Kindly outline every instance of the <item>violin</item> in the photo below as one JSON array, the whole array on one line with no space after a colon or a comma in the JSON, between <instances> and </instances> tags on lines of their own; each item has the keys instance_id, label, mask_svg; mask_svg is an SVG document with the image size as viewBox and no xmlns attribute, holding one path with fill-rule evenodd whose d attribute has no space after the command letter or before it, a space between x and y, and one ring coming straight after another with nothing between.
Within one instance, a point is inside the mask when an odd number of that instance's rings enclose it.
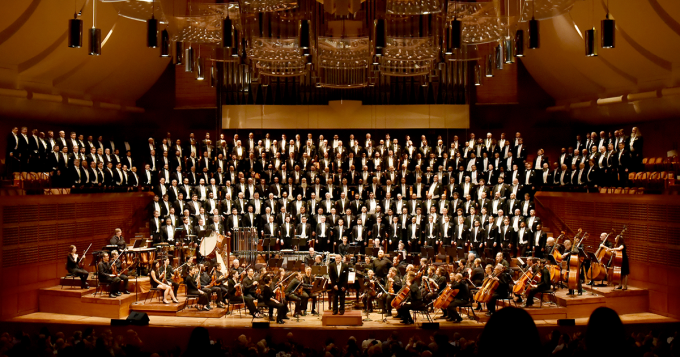
<instances>
[{"instance_id":1,"label":"violin","mask_svg":"<svg viewBox=\"0 0 680 357\"><path fill-rule=\"evenodd\" d=\"M85 262L84 259L85 258L87 253L92 245L92 243L90 243L90 244L86 250L84 250L83 254L79 259L77 263L77 266L82 269L84 265Z\"/></svg>"}]
</instances>

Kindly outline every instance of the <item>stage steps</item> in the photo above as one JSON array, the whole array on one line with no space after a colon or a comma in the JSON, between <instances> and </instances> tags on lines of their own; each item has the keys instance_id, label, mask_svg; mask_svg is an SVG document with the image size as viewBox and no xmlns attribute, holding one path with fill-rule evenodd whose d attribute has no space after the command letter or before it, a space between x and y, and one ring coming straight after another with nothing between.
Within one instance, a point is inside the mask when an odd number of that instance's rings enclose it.
<instances>
[{"instance_id":1,"label":"stage steps","mask_svg":"<svg viewBox=\"0 0 680 357\"><path fill-rule=\"evenodd\" d=\"M125 294L115 298L109 298L108 293L93 295L96 289L92 287L85 289L55 286L53 287L39 289L39 311L44 312L86 316L112 318L124 318L129 315L130 305L137 299L144 299L147 293L131 294Z\"/></svg>"},{"instance_id":2,"label":"stage steps","mask_svg":"<svg viewBox=\"0 0 680 357\"><path fill-rule=\"evenodd\" d=\"M131 292L136 292L145 293L149 291L151 287L150 283L150 279L148 276L144 276L137 279L133 277L129 277L128 284L128 290ZM60 284L64 286L63 290L78 288L75 290L80 290L80 279L78 278L74 279L70 278L60 278ZM96 287L97 281L95 277L94 273L90 273L87 282L90 287ZM135 289L136 285L138 287Z\"/></svg>"}]
</instances>

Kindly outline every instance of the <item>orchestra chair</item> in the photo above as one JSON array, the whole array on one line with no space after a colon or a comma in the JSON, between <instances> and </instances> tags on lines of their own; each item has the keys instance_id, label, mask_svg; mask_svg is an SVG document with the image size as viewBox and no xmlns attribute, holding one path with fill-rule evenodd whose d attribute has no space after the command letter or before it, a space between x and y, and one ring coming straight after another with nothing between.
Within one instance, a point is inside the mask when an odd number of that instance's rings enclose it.
<instances>
[{"instance_id":1,"label":"orchestra chair","mask_svg":"<svg viewBox=\"0 0 680 357\"><path fill-rule=\"evenodd\" d=\"M419 308L415 309L411 309L412 317L414 324L417 323L417 318L418 314L419 314L424 317L427 321L428 322L433 322L433 321L429 313L430 304L425 304L427 305L423 305Z\"/></svg>"},{"instance_id":2,"label":"orchestra chair","mask_svg":"<svg viewBox=\"0 0 680 357\"><path fill-rule=\"evenodd\" d=\"M613 192L615 194L621 194L623 189L621 188L623 187L618 187L614 189Z\"/></svg>"},{"instance_id":3,"label":"orchestra chair","mask_svg":"<svg viewBox=\"0 0 680 357\"><path fill-rule=\"evenodd\" d=\"M96 297L98 292L101 296L104 292L104 289L105 287L107 292L109 289L110 283L108 282L102 282L101 280L97 279L97 281L96 288L94 293L94 297Z\"/></svg>"},{"instance_id":4,"label":"orchestra chair","mask_svg":"<svg viewBox=\"0 0 680 357\"><path fill-rule=\"evenodd\" d=\"M657 157L655 160L655 170L660 171L664 170L665 166L665 161L663 157Z\"/></svg>"},{"instance_id":5,"label":"orchestra chair","mask_svg":"<svg viewBox=\"0 0 680 357\"><path fill-rule=\"evenodd\" d=\"M648 176L647 172L638 172L636 175L634 183L636 183L638 186L646 184L648 180Z\"/></svg>"},{"instance_id":6,"label":"orchestra chair","mask_svg":"<svg viewBox=\"0 0 680 357\"><path fill-rule=\"evenodd\" d=\"M71 279L71 283L77 282L76 281L76 279L80 279L79 278L76 274L68 273L68 270L66 275L64 275L63 279ZM63 289L64 287L63 281L60 288ZM74 286L75 285L71 284L70 286ZM65 266L66 268L66 263Z\"/></svg>"},{"instance_id":7,"label":"orchestra chair","mask_svg":"<svg viewBox=\"0 0 680 357\"><path fill-rule=\"evenodd\" d=\"M466 311L468 319L473 320L478 320L478 317L476 315L475 310L473 306L473 300L471 297L468 301L468 303L464 305L458 306L459 312L462 312L463 309L466 309Z\"/></svg>"},{"instance_id":8,"label":"orchestra chair","mask_svg":"<svg viewBox=\"0 0 680 357\"><path fill-rule=\"evenodd\" d=\"M599 189L599 193L602 194L607 194L608 192L608 188L604 187L600 187Z\"/></svg>"},{"instance_id":9,"label":"orchestra chair","mask_svg":"<svg viewBox=\"0 0 680 357\"><path fill-rule=\"evenodd\" d=\"M541 294L540 295L539 306L542 309L543 305L544 296L548 295L553 297L547 303L548 306L557 306L556 302L555 304L556 299L555 292L552 288L542 292L538 292L537 295Z\"/></svg>"},{"instance_id":10,"label":"orchestra chair","mask_svg":"<svg viewBox=\"0 0 680 357\"><path fill-rule=\"evenodd\" d=\"M257 302L256 306L257 310L260 315L269 319L273 316L273 315L269 313L273 311L269 309L269 308L264 302L264 301L257 300Z\"/></svg>"},{"instance_id":11,"label":"orchestra chair","mask_svg":"<svg viewBox=\"0 0 680 357\"><path fill-rule=\"evenodd\" d=\"M151 287L145 298L144 304L146 304L148 300L154 300L152 299L157 296L159 303L162 299L164 289L155 288Z\"/></svg>"},{"instance_id":12,"label":"orchestra chair","mask_svg":"<svg viewBox=\"0 0 680 357\"><path fill-rule=\"evenodd\" d=\"M651 159L646 157L642 159L642 164L646 171L651 171L652 168L653 170L653 158ZM650 160L652 160L652 162L650 165Z\"/></svg>"},{"instance_id":13,"label":"orchestra chair","mask_svg":"<svg viewBox=\"0 0 680 357\"><path fill-rule=\"evenodd\" d=\"M633 187L632 187L628 190L628 194L637 194L637 188Z\"/></svg>"},{"instance_id":14,"label":"orchestra chair","mask_svg":"<svg viewBox=\"0 0 680 357\"><path fill-rule=\"evenodd\" d=\"M635 180L636 174L635 172L631 172L628 174L628 178L629 182L633 183Z\"/></svg>"},{"instance_id":15,"label":"orchestra chair","mask_svg":"<svg viewBox=\"0 0 680 357\"><path fill-rule=\"evenodd\" d=\"M645 188L643 187L639 187L636 192L636 194L644 194L645 190Z\"/></svg>"},{"instance_id":16,"label":"orchestra chair","mask_svg":"<svg viewBox=\"0 0 680 357\"><path fill-rule=\"evenodd\" d=\"M186 294L185 300L183 305L179 311L183 311L187 306L192 307L197 307L198 309L198 303L199 295L197 294ZM192 305L190 305L189 302L192 301L195 303Z\"/></svg>"},{"instance_id":17,"label":"orchestra chair","mask_svg":"<svg viewBox=\"0 0 680 357\"><path fill-rule=\"evenodd\" d=\"M239 317L243 316L242 312L244 311L246 307L245 302L241 299L237 299L233 300L229 299L226 299L227 303L227 310L229 315L229 311L234 311L234 309L238 311L239 313Z\"/></svg>"}]
</instances>

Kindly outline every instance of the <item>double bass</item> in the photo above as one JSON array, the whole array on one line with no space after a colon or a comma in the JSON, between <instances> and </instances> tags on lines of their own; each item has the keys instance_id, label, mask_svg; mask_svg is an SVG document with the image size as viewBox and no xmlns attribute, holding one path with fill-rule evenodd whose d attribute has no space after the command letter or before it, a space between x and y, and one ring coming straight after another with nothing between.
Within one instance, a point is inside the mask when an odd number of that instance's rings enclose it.
<instances>
[{"instance_id":1,"label":"double bass","mask_svg":"<svg viewBox=\"0 0 680 357\"><path fill-rule=\"evenodd\" d=\"M574 290L578 288L578 284L580 279L580 273L579 269L581 261L581 258L578 253L578 250L588 235L587 231L582 236L577 247L576 246L577 252L575 253L571 253L569 259L568 266L569 266L568 270L567 285L570 290Z\"/></svg>"},{"instance_id":2,"label":"double bass","mask_svg":"<svg viewBox=\"0 0 680 357\"><path fill-rule=\"evenodd\" d=\"M612 269L611 275L608 282L612 283L621 282L622 278L622 274L621 273L622 269L623 257L623 251L616 251L610 250L611 253L613 253L610 263L610 266ZM623 230L619 234L616 239L618 242L618 237L623 236L628 227L624 226Z\"/></svg>"},{"instance_id":3,"label":"double bass","mask_svg":"<svg viewBox=\"0 0 680 357\"><path fill-rule=\"evenodd\" d=\"M560 235L555 241L551 254L554 258L558 265L562 263L563 258L561 253L560 253L558 248L560 244L559 241L563 238L566 233L565 231L562 231Z\"/></svg>"}]
</instances>

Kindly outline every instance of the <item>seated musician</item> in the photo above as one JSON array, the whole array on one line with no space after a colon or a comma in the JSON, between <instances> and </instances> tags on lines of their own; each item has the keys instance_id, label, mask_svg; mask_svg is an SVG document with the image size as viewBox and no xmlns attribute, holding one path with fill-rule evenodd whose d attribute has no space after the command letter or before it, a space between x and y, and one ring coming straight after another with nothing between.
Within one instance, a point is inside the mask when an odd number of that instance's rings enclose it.
<instances>
[{"instance_id":1,"label":"seated musician","mask_svg":"<svg viewBox=\"0 0 680 357\"><path fill-rule=\"evenodd\" d=\"M474 260L474 266L471 271L469 279L470 279L475 286L480 286L482 283L484 279L485 275L484 269L480 258L478 258Z\"/></svg>"},{"instance_id":2,"label":"seated musician","mask_svg":"<svg viewBox=\"0 0 680 357\"><path fill-rule=\"evenodd\" d=\"M481 282L479 283L474 286L478 289L482 287L484 280L484 279L493 277L494 269L493 265L487 264L484 268L484 275ZM474 309L477 311L481 311L482 309L482 303L478 303L477 307Z\"/></svg>"},{"instance_id":3,"label":"seated musician","mask_svg":"<svg viewBox=\"0 0 680 357\"><path fill-rule=\"evenodd\" d=\"M391 303L394 298L396 293L400 290L402 286L402 282L396 267L391 267L385 281L385 289L389 292L383 295L383 304L385 311L385 315L391 316L392 308Z\"/></svg>"},{"instance_id":4,"label":"seated musician","mask_svg":"<svg viewBox=\"0 0 680 357\"><path fill-rule=\"evenodd\" d=\"M204 291L198 287L198 283L200 278L199 268L198 265L195 265L190 268L189 273L186 277L184 282L186 286L187 295L198 295L198 304L203 306L202 310L199 306L199 310L210 311L211 309L209 305L209 294Z\"/></svg>"},{"instance_id":5,"label":"seated musician","mask_svg":"<svg viewBox=\"0 0 680 357\"><path fill-rule=\"evenodd\" d=\"M215 274L215 268L213 268L211 273L209 273L205 265L199 264L200 271L201 271L200 275L201 289L204 292L208 295L208 306L212 298L212 294L216 294L217 298L216 306L219 308L224 308L223 299L223 292L221 288L216 286L210 286L212 279L212 274Z\"/></svg>"},{"instance_id":6,"label":"seated musician","mask_svg":"<svg viewBox=\"0 0 680 357\"><path fill-rule=\"evenodd\" d=\"M161 266L160 260L156 260L153 262L153 266L150 273L150 283L152 288L159 289L163 291L163 300L162 300L164 304L169 304L168 297L175 303L179 302L173 293L171 284L166 284L166 280L167 272L164 267Z\"/></svg>"},{"instance_id":7,"label":"seated musician","mask_svg":"<svg viewBox=\"0 0 680 357\"><path fill-rule=\"evenodd\" d=\"M222 299L219 301L226 305L227 296L229 291L229 288L227 284L227 281L231 275L231 271L224 269L223 263L217 263L214 273L215 275L215 283L213 287L221 290ZM226 271L226 274L223 274L222 271ZM226 312L229 314L229 311Z\"/></svg>"},{"instance_id":8,"label":"seated musician","mask_svg":"<svg viewBox=\"0 0 680 357\"><path fill-rule=\"evenodd\" d=\"M462 275L463 275L464 279L468 277L468 270L466 266L467 264L467 259L461 259L458 263L458 268L457 266L454 273L458 273Z\"/></svg>"},{"instance_id":9,"label":"seated musician","mask_svg":"<svg viewBox=\"0 0 680 357\"><path fill-rule=\"evenodd\" d=\"M276 296L270 285L271 279L270 275L266 275L262 280L263 284L262 290L263 300L265 304L270 308L270 312L275 308L277 309L277 315L276 320L277 324L284 324L283 319L286 313L286 306L283 302L276 299ZM274 315L270 313L270 321Z\"/></svg>"},{"instance_id":10,"label":"seated musician","mask_svg":"<svg viewBox=\"0 0 680 357\"><path fill-rule=\"evenodd\" d=\"M540 271L539 262L539 258L528 258L526 263L526 267L524 267L524 273L531 273L533 278ZM517 303L523 302L522 298L524 291L518 294L513 292L515 299L513 300ZM523 276L525 274L520 274L520 281ZM529 284L530 280L526 283ZM517 285L518 281L514 284Z\"/></svg>"},{"instance_id":11,"label":"seated musician","mask_svg":"<svg viewBox=\"0 0 680 357\"><path fill-rule=\"evenodd\" d=\"M430 302L432 299L436 298L438 290L438 285L436 286L434 285L436 276L435 274L436 268L432 265L427 267L426 272L422 277L420 285L422 289L423 301L426 303Z\"/></svg>"},{"instance_id":12,"label":"seated musician","mask_svg":"<svg viewBox=\"0 0 680 357\"><path fill-rule=\"evenodd\" d=\"M494 269L494 275L496 276L491 278L498 281L498 286L490 299L487 304L488 313L485 315L490 316L496 311L496 301L499 299L507 298L510 290L510 284L512 281L512 279L508 273L506 267L501 264L497 264Z\"/></svg>"},{"instance_id":13,"label":"seated musician","mask_svg":"<svg viewBox=\"0 0 680 357\"><path fill-rule=\"evenodd\" d=\"M316 254L316 253L313 247L310 247L309 250L309 255L305 256L305 260L304 260L306 268L307 267L309 267L313 265L315 260Z\"/></svg>"},{"instance_id":14,"label":"seated musician","mask_svg":"<svg viewBox=\"0 0 680 357\"><path fill-rule=\"evenodd\" d=\"M128 246L127 245L123 236L122 238L122 231L120 228L116 228L114 232L116 232L114 234L109 241L109 244L118 246L118 249L122 250L126 248Z\"/></svg>"},{"instance_id":15,"label":"seated musician","mask_svg":"<svg viewBox=\"0 0 680 357\"><path fill-rule=\"evenodd\" d=\"M544 292L550 289L551 285L550 277L550 273L546 267L546 260L541 258L539 262L539 266L541 277L540 281L537 285L531 284L531 288L527 296L527 300L525 308L531 307L533 304L533 299L536 294L540 292Z\"/></svg>"},{"instance_id":16,"label":"seated musician","mask_svg":"<svg viewBox=\"0 0 680 357\"><path fill-rule=\"evenodd\" d=\"M88 271L79 267L79 257L77 253L77 249L75 245L71 245L69 248L69 252L67 259L66 268L69 274L77 276L81 279L81 289L85 289L89 288L87 281L89 275Z\"/></svg>"},{"instance_id":17,"label":"seated musician","mask_svg":"<svg viewBox=\"0 0 680 357\"><path fill-rule=\"evenodd\" d=\"M457 274L451 273L450 276L451 282L449 287L453 290L459 290L455 297L453 301L449 304L446 310L447 321L451 321L456 323L460 323L463 320L456 308L459 306L463 306L468 304L470 299L470 295L469 288L467 284L463 279L463 275L458 273Z\"/></svg>"},{"instance_id":18,"label":"seated musician","mask_svg":"<svg viewBox=\"0 0 680 357\"><path fill-rule=\"evenodd\" d=\"M317 303L318 293L312 292L312 288L315 280L315 278L312 274L312 270L311 266L306 266L304 275L302 279L303 283L303 290L307 295L311 301L312 305L311 312L312 315L319 315L316 311L316 307ZM307 309L307 303L303 307L303 317L306 313Z\"/></svg>"},{"instance_id":19,"label":"seated musician","mask_svg":"<svg viewBox=\"0 0 680 357\"><path fill-rule=\"evenodd\" d=\"M368 311L368 313L373 312L373 308L372 304L376 297L379 287L377 287L378 282L376 277L373 271L369 269L363 282L361 299L364 305L364 311Z\"/></svg>"},{"instance_id":20,"label":"seated musician","mask_svg":"<svg viewBox=\"0 0 680 357\"><path fill-rule=\"evenodd\" d=\"M170 258L166 257L163 261L163 267L162 269L166 271L165 279L165 283L171 285L174 296L176 297L178 293L179 287L180 284L173 280L172 277L173 279L174 270L170 264Z\"/></svg>"},{"instance_id":21,"label":"seated musician","mask_svg":"<svg viewBox=\"0 0 680 357\"><path fill-rule=\"evenodd\" d=\"M230 270L228 279L226 281L226 293L224 294L225 302L230 302L234 303L245 302L240 300L244 298L242 286L243 286L239 281L240 277L239 273L235 270ZM236 295L236 291L239 286L241 287L241 295L239 296Z\"/></svg>"},{"instance_id":22,"label":"seated musician","mask_svg":"<svg viewBox=\"0 0 680 357\"><path fill-rule=\"evenodd\" d=\"M234 259L232 262L232 265L230 269L230 272L232 272L236 271L239 275L243 275L244 269L244 267L242 267L239 260L238 259Z\"/></svg>"},{"instance_id":23,"label":"seated musician","mask_svg":"<svg viewBox=\"0 0 680 357\"><path fill-rule=\"evenodd\" d=\"M307 301L309 297L305 291L304 293L303 280L303 276L302 272L296 272L287 284L285 291L286 300L294 301L295 304L294 317L304 316L307 314L303 311L302 307L307 305Z\"/></svg>"},{"instance_id":24,"label":"seated musician","mask_svg":"<svg viewBox=\"0 0 680 357\"><path fill-rule=\"evenodd\" d=\"M112 272L109 254L105 251L102 255L102 261L98 265L97 274L98 272L98 278L100 282L109 284L109 297L115 298L123 294L120 292L121 286L121 280L118 276L113 274Z\"/></svg>"},{"instance_id":25,"label":"seated musician","mask_svg":"<svg viewBox=\"0 0 680 357\"><path fill-rule=\"evenodd\" d=\"M121 289L123 294L130 294L127 288L128 286L128 282L129 278L125 273L121 273L122 269L123 263L122 259L125 257L119 257L118 251L114 250L111 253L111 264L115 264L119 279L121 280Z\"/></svg>"},{"instance_id":26,"label":"seated musician","mask_svg":"<svg viewBox=\"0 0 680 357\"><path fill-rule=\"evenodd\" d=\"M420 289L417 283L415 278L415 274L410 273L405 276L405 286L409 286L410 289L409 294L407 297L407 301L397 310L398 316L400 316L403 324L413 324L414 322L410 312L415 309L420 309L423 305L423 297Z\"/></svg>"},{"instance_id":27,"label":"seated musician","mask_svg":"<svg viewBox=\"0 0 680 357\"><path fill-rule=\"evenodd\" d=\"M247 275L243 278L242 285L242 289L245 303L250 313L253 317L258 318L259 316L257 309L254 303L254 300L257 299L257 290L259 283L254 276L254 271L251 267L247 271ZM259 279L262 279L267 276L266 274Z\"/></svg>"},{"instance_id":28,"label":"seated musician","mask_svg":"<svg viewBox=\"0 0 680 357\"><path fill-rule=\"evenodd\" d=\"M504 268L507 272L509 269L509 263L504 259L503 255L505 255L501 252L498 252L496 255L495 264L499 264L503 265Z\"/></svg>"}]
</instances>

